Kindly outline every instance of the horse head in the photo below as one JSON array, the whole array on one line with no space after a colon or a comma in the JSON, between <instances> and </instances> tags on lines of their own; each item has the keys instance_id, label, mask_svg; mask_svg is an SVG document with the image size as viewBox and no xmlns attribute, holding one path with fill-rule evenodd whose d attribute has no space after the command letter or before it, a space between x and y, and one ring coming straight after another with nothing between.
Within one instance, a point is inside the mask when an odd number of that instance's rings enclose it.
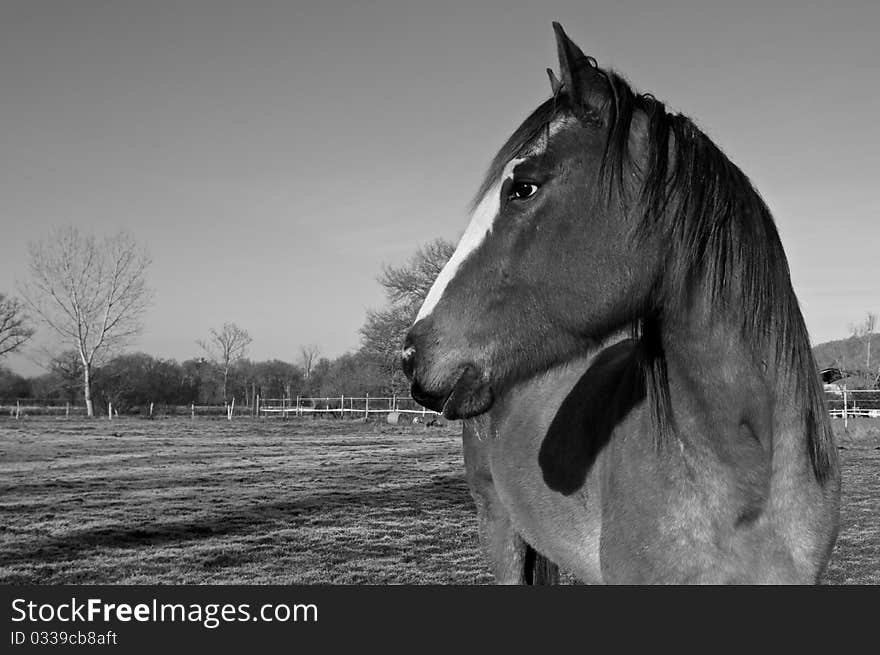
<instances>
[{"instance_id":1,"label":"horse head","mask_svg":"<svg viewBox=\"0 0 880 655\"><path fill-rule=\"evenodd\" d=\"M430 290L404 343L403 362L415 400L454 419L485 413L498 393L510 384L591 349L608 334L631 321L646 304L660 265L660 248L645 247L648 236L634 239L639 222L628 210L626 198L637 192L645 159L650 100L628 110L624 127L618 117L617 76L600 69L554 22L559 54L560 78L550 72L553 96L539 106L519 127L496 155L474 203L471 219L456 250ZM609 157L611 144L621 141L626 157Z\"/></svg>"}]
</instances>

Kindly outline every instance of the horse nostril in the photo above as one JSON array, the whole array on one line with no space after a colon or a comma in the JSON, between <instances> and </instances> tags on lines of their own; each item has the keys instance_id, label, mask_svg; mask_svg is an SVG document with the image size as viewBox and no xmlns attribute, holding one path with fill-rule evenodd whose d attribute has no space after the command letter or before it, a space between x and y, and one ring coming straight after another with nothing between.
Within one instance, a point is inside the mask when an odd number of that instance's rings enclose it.
<instances>
[{"instance_id":1,"label":"horse nostril","mask_svg":"<svg viewBox=\"0 0 880 655\"><path fill-rule=\"evenodd\" d=\"M415 347L407 343L407 344L402 351L401 356L401 366L407 378L412 380L414 369L416 352ZM410 342L408 338L406 342Z\"/></svg>"}]
</instances>

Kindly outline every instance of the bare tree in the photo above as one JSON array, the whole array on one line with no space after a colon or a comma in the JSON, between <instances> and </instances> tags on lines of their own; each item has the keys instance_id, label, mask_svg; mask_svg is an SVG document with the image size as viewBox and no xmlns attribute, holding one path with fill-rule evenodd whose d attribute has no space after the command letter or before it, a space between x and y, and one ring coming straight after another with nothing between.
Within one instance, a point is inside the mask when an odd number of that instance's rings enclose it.
<instances>
[{"instance_id":1,"label":"bare tree","mask_svg":"<svg viewBox=\"0 0 880 655\"><path fill-rule=\"evenodd\" d=\"M29 245L31 280L22 286L22 294L27 304L40 319L61 337L62 341L77 352L83 365L83 391L88 416L94 416L91 391L93 368L140 332L142 317L153 295L146 285L146 273L151 261L146 251L129 232L123 231L99 240L95 236L81 233L75 226L53 230L47 239Z\"/></svg>"},{"instance_id":2,"label":"bare tree","mask_svg":"<svg viewBox=\"0 0 880 655\"><path fill-rule=\"evenodd\" d=\"M314 344L300 347L300 356L299 360L305 376L306 381L310 379L315 365L320 355L320 350L318 346Z\"/></svg>"},{"instance_id":3,"label":"bare tree","mask_svg":"<svg viewBox=\"0 0 880 655\"><path fill-rule=\"evenodd\" d=\"M208 356L223 372L223 381L222 392L224 403L227 399L227 389L229 372L232 364L244 357L248 346L252 343L252 339L248 332L233 323L224 323L220 330L211 329L208 341L198 340L197 344L203 349Z\"/></svg>"},{"instance_id":4,"label":"bare tree","mask_svg":"<svg viewBox=\"0 0 880 655\"><path fill-rule=\"evenodd\" d=\"M0 357L12 352L19 348L34 334L34 330L28 323L28 318L24 312L24 308L21 302L15 298L6 296L0 292Z\"/></svg>"},{"instance_id":5,"label":"bare tree","mask_svg":"<svg viewBox=\"0 0 880 655\"><path fill-rule=\"evenodd\" d=\"M850 324L850 330L853 337L864 341L865 345L865 364L866 372L871 373L871 341L877 325L877 314L868 312L862 322L855 324Z\"/></svg>"},{"instance_id":6,"label":"bare tree","mask_svg":"<svg viewBox=\"0 0 880 655\"><path fill-rule=\"evenodd\" d=\"M424 300L437 277L455 250L455 244L443 239L436 239L419 248L416 252L404 265L397 267L385 265L377 280L385 289L389 302L393 304L413 305L420 304Z\"/></svg>"},{"instance_id":7,"label":"bare tree","mask_svg":"<svg viewBox=\"0 0 880 655\"><path fill-rule=\"evenodd\" d=\"M442 239L437 239L419 248L407 262L399 267L385 266L378 278L379 283L384 287L388 304L380 310L368 310L365 323L361 330L361 341L364 351L379 357L393 391L401 391L407 384L400 367L400 352L406 331L411 327L419 308L437 277L455 250L455 245Z\"/></svg>"},{"instance_id":8,"label":"bare tree","mask_svg":"<svg viewBox=\"0 0 880 655\"><path fill-rule=\"evenodd\" d=\"M363 352L377 356L381 364L384 375L389 387L388 392L400 393L409 387L400 364L400 356L403 340L408 329L412 326L414 314L406 309L393 305L379 310L368 310L366 320L360 331Z\"/></svg>"},{"instance_id":9,"label":"bare tree","mask_svg":"<svg viewBox=\"0 0 880 655\"><path fill-rule=\"evenodd\" d=\"M869 312L866 315L863 325L864 334L866 345L866 368L869 372L872 371L871 364L871 352L872 338L876 328L877 320L877 315Z\"/></svg>"}]
</instances>

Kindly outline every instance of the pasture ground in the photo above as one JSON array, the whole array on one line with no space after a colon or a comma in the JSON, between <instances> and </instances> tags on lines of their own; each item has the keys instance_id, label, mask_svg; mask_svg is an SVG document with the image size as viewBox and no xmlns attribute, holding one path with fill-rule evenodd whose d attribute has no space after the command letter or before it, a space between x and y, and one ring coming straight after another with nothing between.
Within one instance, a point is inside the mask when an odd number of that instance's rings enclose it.
<instances>
[{"instance_id":1,"label":"pasture ground","mask_svg":"<svg viewBox=\"0 0 880 655\"><path fill-rule=\"evenodd\" d=\"M116 421L27 417L21 420L0 419L0 583L189 583L313 584L318 583L488 583L492 580L479 549L474 508L463 475L459 425L436 428L327 420L252 420L124 419ZM844 477L841 534L825 579L830 583L880 583L880 421L852 421L847 435L836 420Z\"/></svg>"}]
</instances>

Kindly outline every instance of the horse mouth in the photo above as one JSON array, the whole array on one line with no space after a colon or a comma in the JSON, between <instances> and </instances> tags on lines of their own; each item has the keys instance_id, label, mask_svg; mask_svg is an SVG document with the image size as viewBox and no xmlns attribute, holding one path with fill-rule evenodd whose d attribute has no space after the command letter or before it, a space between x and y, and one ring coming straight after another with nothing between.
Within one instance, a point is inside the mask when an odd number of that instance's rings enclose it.
<instances>
[{"instance_id":1,"label":"horse mouth","mask_svg":"<svg viewBox=\"0 0 880 655\"><path fill-rule=\"evenodd\" d=\"M432 394L423 389L414 381L411 387L411 395L420 404L427 408L440 413L449 420L454 420L472 418L488 411L494 402L494 395L490 385L482 379L477 368L470 364L464 366L455 382L446 394Z\"/></svg>"}]
</instances>

